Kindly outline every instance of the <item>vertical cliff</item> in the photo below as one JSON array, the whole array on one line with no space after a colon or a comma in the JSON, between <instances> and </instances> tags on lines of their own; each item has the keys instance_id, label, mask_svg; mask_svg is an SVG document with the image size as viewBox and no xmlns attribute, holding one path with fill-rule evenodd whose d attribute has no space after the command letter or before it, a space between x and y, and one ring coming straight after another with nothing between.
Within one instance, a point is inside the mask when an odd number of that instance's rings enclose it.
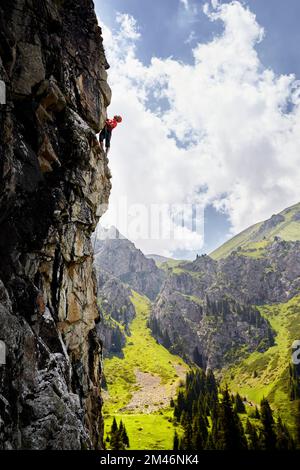
<instances>
[{"instance_id":1,"label":"vertical cliff","mask_svg":"<svg viewBox=\"0 0 300 470\"><path fill-rule=\"evenodd\" d=\"M0 338L5 343L7 354L6 365L0 366L0 448L61 449L102 448L102 428L100 387L101 369L101 347L95 333L95 324L98 318L90 236L102 211L96 209L108 201L110 189L110 174L105 156L100 151L96 135L104 121L110 100L110 90L106 80L108 65L105 58L100 29L97 24L92 0L6 0L0 4L0 79L5 81L7 88L7 104L0 109Z\"/></svg>"}]
</instances>

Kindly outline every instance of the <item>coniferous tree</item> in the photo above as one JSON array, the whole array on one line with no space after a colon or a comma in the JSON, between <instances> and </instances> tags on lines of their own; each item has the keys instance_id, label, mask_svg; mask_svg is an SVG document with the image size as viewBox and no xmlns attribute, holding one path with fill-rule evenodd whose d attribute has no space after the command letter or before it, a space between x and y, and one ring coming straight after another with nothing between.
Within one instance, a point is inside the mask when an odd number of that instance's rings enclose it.
<instances>
[{"instance_id":1,"label":"coniferous tree","mask_svg":"<svg viewBox=\"0 0 300 470\"><path fill-rule=\"evenodd\" d=\"M297 449L300 449L300 399L298 402L296 417L296 435Z\"/></svg>"},{"instance_id":2,"label":"coniferous tree","mask_svg":"<svg viewBox=\"0 0 300 470\"><path fill-rule=\"evenodd\" d=\"M117 433L111 437L110 446L112 450L125 450L125 448L124 444L121 439L119 434Z\"/></svg>"},{"instance_id":3,"label":"coniferous tree","mask_svg":"<svg viewBox=\"0 0 300 470\"><path fill-rule=\"evenodd\" d=\"M215 398L216 397L218 393L218 389L216 381L213 373L211 369L208 369L206 378L207 388L208 391L211 396L212 394Z\"/></svg>"},{"instance_id":4,"label":"coniferous tree","mask_svg":"<svg viewBox=\"0 0 300 470\"><path fill-rule=\"evenodd\" d=\"M209 434L206 446L206 450L214 450L216 449L214 441L212 434L213 433L209 433Z\"/></svg>"},{"instance_id":5,"label":"coniferous tree","mask_svg":"<svg viewBox=\"0 0 300 470\"><path fill-rule=\"evenodd\" d=\"M117 432L118 430L118 424L117 426L116 418L114 418L113 421L111 428L111 433L113 434Z\"/></svg>"},{"instance_id":6,"label":"coniferous tree","mask_svg":"<svg viewBox=\"0 0 300 470\"><path fill-rule=\"evenodd\" d=\"M241 450L247 448L247 444L245 436L242 425L239 418L232 405L232 401L227 386L223 392L223 397L220 406L218 429L218 439L216 443L218 449L223 450Z\"/></svg>"},{"instance_id":7,"label":"coniferous tree","mask_svg":"<svg viewBox=\"0 0 300 470\"><path fill-rule=\"evenodd\" d=\"M202 444L203 449L205 449L208 437L208 430L207 428L209 423L208 422L207 417L204 418L203 414L199 414L198 421L198 425L200 436L201 436Z\"/></svg>"},{"instance_id":8,"label":"coniferous tree","mask_svg":"<svg viewBox=\"0 0 300 470\"><path fill-rule=\"evenodd\" d=\"M198 416L199 412L199 401L196 399L194 399L192 405L192 415L190 416L194 417Z\"/></svg>"},{"instance_id":9,"label":"coniferous tree","mask_svg":"<svg viewBox=\"0 0 300 470\"><path fill-rule=\"evenodd\" d=\"M201 434L198 427L196 426L193 427L192 440L192 445L191 449L195 451L203 450L204 448L204 443L203 443Z\"/></svg>"},{"instance_id":10,"label":"coniferous tree","mask_svg":"<svg viewBox=\"0 0 300 470\"><path fill-rule=\"evenodd\" d=\"M193 432L192 427L190 421L186 426L184 435L181 441L181 450L194 450L193 447Z\"/></svg>"},{"instance_id":11,"label":"coniferous tree","mask_svg":"<svg viewBox=\"0 0 300 470\"><path fill-rule=\"evenodd\" d=\"M119 429L119 433L122 434L124 427L122 420L120 422Z\"/></svg>"},{"instance_id":12,"label":"coniferous tree","mask_svg":"<svg viewBox=\"0 0 300 470\"><path fill-rule=\"evenodd\" d=\"M289 387L290 399L292 400L296 400L300 398L300 365L293 364L289 364Z\"/></svg>"},{"instance_id":13,"label":"coniferous tree","mask_svg":"<svg viewBox=\"0 0 300 470\"><path fill-rule=\"evenodd\" d=\"M173 450L177 451L178 449L179 451L179 446L180 442L179 441L179 437L177 431L175 431L173 441Z\"/></svg>"},{"instance_id":14,"label":"coniferous tree","mask_svg":"<svg viewBox=\"0 0 300 470\"><path fill-rule=\"evenodd\" d=\"M275 425L272 411L270 407L269 403L267 399L263 399L261 402L261 422L263 427L262 432L262 448L265 450L275 450L276 446L276 440Z\"/></svg>"},{"instance_id":15,"label":"coniferous tree","mask_svg":"<svg viewBox=\"0 0 300 470\"><path fill-rule=\"evenodd\" d=\"M276 446L278 450L292 450L296 447L295 446L294 442L287 428L283 423L280 417L279 416L276 427L276 431L277 439Z\"/></svg>"},{"instance_id":16,"label":"coniferous tree","mask_svg":"<svg viewBox=\"0 0 300 470\"><path fill-rule=\"evenodd\" d=\"M190 425L190 419L188 413L185 411L184 410L181 414L180 422L181 424L184 428L188 426L189 423Z\"/></svg>"},{"instance_id":17,"label":"coniferous tree","mask_svg":"<svg viewBox=\"0 0 300 470\"><path fill-rule=\"evenodd\" d=\"M219 410L220 408L218 403L215 403L215 404L211 412L211 420L212 422L211 431L209 435L207 447L211 450L217 449L217 445L219 437Z\"/></svg>"},{"instance_id":18,"label":"coniferous tree","mask_svg":"<svg viewBox=\"0 0 300 470\"><path fill-rule=\"evenodd\" d=\"M121 439L125 447L128 448L130 447L130 444L128 436L125 425L123 425L123 428L121 432Z\"/></svg>"},{"instance_id":19,"label":"coniferous tree","mask_svg":"<svg viewBox=\"0 0 300 470\"><path fill-rule=\"evenodd\" d=\"M110 437L109 442L110 440L110 448L113 450L124 450L129 447L129 441L125 426L124 425L122 421L120 421L120 423L119 428L115 418L114 419L111 428Z\"/></svg>"},{"instance_id":20,"label":"coniferous tree","mask_svg":"<svg viewBox=\"0 0 300 470\"><path fill-rule=\"evenodd\" d=\"M174 411L174 416L178 419L176 420L180 420L182 412L184 411L185 407L185 401L184 394L182 390L179 390L177 397L177 402Z\"/></svg>"},{"instance_id":21,"label":"coniferous tree","mask_svg":"<svg viewBox=\"0 0 300 470\"><path fill-rule=\"evenodd\" d=\"M255 428L251 423L249 419L247 419L246 428L246 430L245 431L248 438L249 445L248 446L249 450L257 450L260 448L259 443L259 438L257 432Z\"/></svg>"},{"instance_id":22,"label":"coniferous tree","mask_svg":"<svg viewBox=\"0 0 300 470\"><path fill-rule=\"evenodd\" d=\"M234 401L235 411L238 413L242 414L246 413L246 409L243 401L238 392L235 396Z\"/></svg>"},{"instance_id":23,"label":"coniferous tree","mask_svg":"<svg viewBox=\"0 0 300 470\"><path fill-rule=\"evenodd\" d=\"M201 368L195 368L187 374L185 384L180 386L174 405L174 418L183 426L183 435L181 440L174 436L174 446L181 450L200 450L204 449L215 450L257 450L294 449L294 443L286 427L280 418L275 422L271 408L267 400L262 400L260 413L257 407L251 411L252 422L248 417L245 430L238 413L246 413L246 407L240 395L231 395L227 386L224 391L219 389L211 370L206 373ZM299 406L299 422L298 427L300 436L300 403Z\"/></svg>"},{"instance_id":24,"label":"coniferous tree","mask_svg":"<svg viewBox=\"0 0 300 470\"><path fill-rule=\"evenodd\" d=\"M257 406L255 408L255 419L260 419L260 413Z\"/></svg>"},{"instance_id":25,"label":"coniferous tree","mask_svg":"<svg viewBox=\"0 0 300 470\"><path fill-rule=\"evenodd\" d=\"M124 450L125 448L124 444L121 437L121 434L118 427L119 426L115 427L114 422L111 429L110 448L113 450Z\"/></svg>"}]
</instances>

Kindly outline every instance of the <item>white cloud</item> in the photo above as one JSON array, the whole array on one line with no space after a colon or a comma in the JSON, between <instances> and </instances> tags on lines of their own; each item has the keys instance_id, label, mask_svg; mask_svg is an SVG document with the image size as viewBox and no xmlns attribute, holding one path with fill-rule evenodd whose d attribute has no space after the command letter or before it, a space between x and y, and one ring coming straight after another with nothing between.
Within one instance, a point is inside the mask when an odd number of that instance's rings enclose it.
<instances>
[{"instance_id":1,"label":"white cloud","mask_svg":"<svg viewBox=\"0 0 300 470\"><path fill-rule=\"evenodd\" d=\"M180 0L180 2L184 7L187 11L189 8L189 1L187 0Z\"/></svg>"},{"instance_id":2,"label":"white cloud","mask_svg":"<svg viewBox=\"0 0 300 470\"><path fill-rule=\"evenodd\" d=\"M192 66L172 59L153 58L149 66L145 66L136 56L136 41L140 36L135 20L128 15L118 15L119 31L113 33L104 25L105 46L111 67L109 77L113 92L113 101L109 112L123 114L123 124L114 131L110 160L113 177L111 208L105 218L108 223L116 223L112 215L121 195L126 195L129 203L177 203L191 201L214 205L228 214L235 233L299 200L300 180L300 126L299 85L294 76L277 75L261 63L255 47L263 38L264 32L251 12L237 0L225 5L213 0L204 10L211 21L223 21L224 32L208 43L198 45L193 49L194 61ZM201 236L190 231L184 240L137 241L138 246L148 252L168 253L189 246L194 249L201 245Z\"/></svg>"},{"instance_id":3,"label":"white cloud","mask_svg":"<svg viewBox=\"0 0 300 470\"><path fill-rule=\"evenodd\" d=\"M131 16L127 14L125 14L117 13L116 20L116 21L119 25L122 32L122 35L125 39L136 40L140 38L140 32L139 34L137 23L135 19Z\"/></svg>"}]
</instances>

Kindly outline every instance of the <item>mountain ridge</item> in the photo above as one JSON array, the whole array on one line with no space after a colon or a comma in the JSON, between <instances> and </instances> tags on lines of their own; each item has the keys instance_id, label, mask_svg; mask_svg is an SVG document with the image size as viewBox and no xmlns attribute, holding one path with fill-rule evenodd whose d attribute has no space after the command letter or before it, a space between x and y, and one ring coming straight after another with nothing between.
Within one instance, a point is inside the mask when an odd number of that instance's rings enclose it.
<instances>
[{"instance_id":1,"label":"mountain ridge","mask_svg":"<svg viewBox=\"0 0 300 470\"><path fill-rule=\"evenodd\" d=\"M244 249L245 251L255 249L255 243L270 242L276 237L280 238L287 241L295 241L300 240L300 203L297 203L272 216L264 221L254 224L228 240L210 254L212 258L217 260L225 257L234 251Z\"/></svg>"},{"instance_id":2,"label":"mountain ridge","mask_svg":"<svg viewBox=\"0 0 300 470\"><path fill-rule=\"evenodd\" d=\"M141 250L135 247L134 243L127 239L117 231L113 230L114 237L109 236L113 231L111 229L107 231L107 236L101 239L97 237L94 241L95 251L94 264L97 268L114 276L124 283L129 285L131 288L153 300L159 291L165 277L165 272L158 268L154 260L146 257Z\"/></svg>"}]
</instances>

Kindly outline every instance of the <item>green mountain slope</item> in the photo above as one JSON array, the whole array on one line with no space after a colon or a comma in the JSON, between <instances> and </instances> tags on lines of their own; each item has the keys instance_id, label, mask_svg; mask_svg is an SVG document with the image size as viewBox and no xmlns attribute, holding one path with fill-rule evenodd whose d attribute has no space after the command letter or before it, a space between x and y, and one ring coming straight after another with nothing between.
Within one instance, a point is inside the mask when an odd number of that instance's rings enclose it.
<instances>
[{"instance_id":1,"label":"green mountain slope","mask_svg":"<svg viewBox=\"0 0 300 470\"><path fill-rule=\"evenodd\" d=\"M154 305L157 331L167 331L172 344L176 344L173 332L180 331L180 339L188 337L188 344L193 345L194 337L191 333L192 320L196 323L197 337L202 339L196 344L202 359L207 360L218 376L233 391L246 398L250 412L264 397L268 399L273 409L296 435L296 417L299 417L297 399L291 400L291 358L293 341L300 339L300 203L272 216L269 220L256 224L230 240L209 256L199 256L192 262L185 262L171 268L163 289ZM261 316L270 323L274 339L264 351L259 348L250 353L243 348L237 350L237 354L231 364L228 358L230 332L241 333L240 322L229 324L230 317L226 314L221 328L216 324L209 337L208 347L204 347L209 330L203 326L203 315L197 311L196 304L209 297L211 303L227 298L233 298L247 309L249 305L258 310ZM222 318L222 302L216 305L216 319ZM216 353L221 347L221 358L226 360L222 364ZM219 336L220 340L214 352L212 346ZM190 353L185 346L185 353ZM247 337L246 346L250 342ZM299 394L299 378L297 384Z\"/></svg>"},{"instance_id":2,"label":"green mountain slope","mask_svg":"<svg viewBox=\"0 0 300 470\"><path fill-rule=\"evenodd\" d=\"M289 366L291 362L291 346L294 341L300 338L300 324L299 320L300 312L300 296L296 296L288 302L283 304L266 305L260 308L262 315L266 317L270 322L276 334L275 341L275 345L263 353L255 352L248 356L245 360L223 372L223 377L224 383L227 383L232 391L237 392L246 397L248 401L257 404L265 397L270 401L273 407L295 433L297 410L297 401L290 401L289 372Z\"/></svg>"},{"instance_id":3,"label":"green mountain slope","mask_svg":"<svg viewBox=\"0 0 300 470\"><path fill-rule=\"evenodd\" d=\"M270 219L252 226L242 232L226 242L220 247L211 253L210 256L216 260L227 257L231 253L236 250L253 257L258 257L263 255L263 250L267 244L274 240L274 237L279 237L284 240L291 241L295 241L300 240L300 203L286 209L280 213L272 216Z\"/></svg>"},{"instance_id":4,"label":"green mountain slope","mask_svg":"<svg viewBox=\"0 0 300 470\"><path fill-rule=\"evenodd\" d=\"M125 424L129 437L131 449L172 449L174 426L171 420L173 413L169 405L171 397L175 396L178 385L185 376L188 367L181 358L172 354L152 337L151 332L147 325L151 305L149 300L145 297L133 292L131 299L136 311L136 315L130 326L130 334L127 338L122 356L109 358L104 361L104 366L107 388L104 392L104 415L106 426L106 432L108 434L114 417Z\"/></svg>"}]
</instances>

